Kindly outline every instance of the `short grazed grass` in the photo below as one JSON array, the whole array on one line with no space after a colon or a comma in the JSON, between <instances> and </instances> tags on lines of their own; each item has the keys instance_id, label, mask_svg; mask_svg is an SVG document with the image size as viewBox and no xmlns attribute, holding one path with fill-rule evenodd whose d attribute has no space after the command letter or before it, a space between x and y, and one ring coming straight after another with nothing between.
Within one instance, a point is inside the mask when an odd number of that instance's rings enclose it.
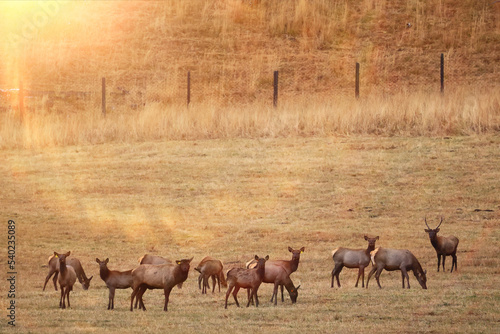
<instances>
[{"instance_id":1,"label":"short grazed grass","mask_svg":"<svg viewBox=\"0 0 500 334\"><path fill-rule=\"evenodd\" d=\"M36 148L4 149L0 151L1 216L5 227L8 219L16 220L17 244L16 329L8 331L23 333L58 332L186 332L190 333L249 332L395 332L476 332L495 333L500 330L499 249L500 136L495 135L463 137L408 137L389 138L372 136L172 141L156 141ZM287 246L305 248L298 271L291 276L295 284L300 284L298 303L292 306L289 299L275 307L269 302L272 288L266 284L260 289L261 307L236 308L232 299L224 311L224 292L201 296L193 270L182 289L173 289L168 314L162 311L163 293L149 290L144 297L148 312L128 312L130 290L117 292L114 311L107 311L107 289L99 276L95 258L110 258L109 268L123 270L135 267L139 257L148 252L174 259L194 257L193 268L206 254L220 258L227 268L241 266L255 254L288 260ZM411 290L402 290L399 272L381 274L381 291L371 279L369 289L354 288L357 271L344 269L340 276L342 288L330 288L332 261L330 251L337 246L365 248L364 234L381 237L376 246L411 249L428 273L428 290L422 290L414 277L410 275ZM84 292L78 283L71 296L71 309L58 309L59 295L49 283L46 291L42 292L48 256L54 251L69 251L81 259L88 276L94 275L90 290ZM442 235L454 234L459 238L458 273L436 272L436 256L424 231L424 215L432 226L443 216ZM2 332L7 331L6 318L2 316ZM246 304L246 293L240 293L240 303ZM1 307L5 311L7 299L2 296ZM4 266L1 277L3 282L7 270ZM449 257L446 266L449 271L452 262Z\"/></svg>"}]
</instances>

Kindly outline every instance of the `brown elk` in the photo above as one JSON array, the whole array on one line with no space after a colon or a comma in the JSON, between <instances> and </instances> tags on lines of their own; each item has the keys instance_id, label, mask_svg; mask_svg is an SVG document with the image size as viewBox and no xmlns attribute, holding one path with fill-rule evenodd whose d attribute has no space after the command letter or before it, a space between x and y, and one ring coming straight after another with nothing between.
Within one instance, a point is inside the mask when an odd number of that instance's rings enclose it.
<instances>
[{"instance_id":1,"label":"brown elk","mask_svg":"<svg viewBox=\"0 0 500 334\"><path fill-rule=\"evenodd\" d=\"M196 271L200 272L200 276L198 280L199 284L202 278L203 282L202 294L206 294L209 287L208 280L211 276L213 285L212 294L215 290L216 281L217 281L220 293L220 286L222 283L223 287L227 287L227 283L223 271L223 265L221 261L208 256L206 256L195 269Z\"/></svg>"},{"instance_id":2,"label":"brown elk","mask_svg":"<svg viewBox=\"0 0 500 334\"><path fill-rule=\"evenodd\" d=\"M400 270L402 277L402 287L405 288L405 277L407 281L407 288L410 289L409 277L407 271L412 270L419 283L423 289L427 289L426 282L426 271L423 270L419 262L411 252L407 250L383 248L380 247L371 252L371 259L374 266L368 275L366 287L368 288L368 284L371 277L374 274L380 289L381 287L379 280L380 275L383 269L389 271Z\"/></svg>"},{"instance_id":3,"label":"brown elk","mask_svg":"<svg viewBox=\"0 0 500 334\"><path fill-rule=\"evenodd\" d=\"M60 308L64 309L66 308L65 301L67 298L68 306L70 308L70 292L72 291L74 283L76 282L76 273L74 269L70 266L66 264L66 258L71 255L69 251L64 254L60 254L54 251L54 256L59 259L59 275L58 280L60 287L61 294L60 301L60 305L59 303Z\"/></svg>"},{"instance_id":4,"label":"brown elk","mask_svg":"<svg viewBox=\"0 0 500 334\"><path fill-rule=\"evenodd\" d=\"M361 276L362 282L362 287L364 287L364 272L365 268L369 265L370 261L370 252L374 250L376 241L379 240L379 237L371 238L365 235L364 238L368 243L367 249L352 249L340 247L332 251L332 257L335 263L334 269L332 271L331 287L334 288L334 278L336 278L338 287L340 288L339 275L344 266L348 268L358 268L358 275L355 287L358 287L359 280Z\"/></svg>"},{"instance_id":5,"label":"brown elk","mask_svg":"<svg viewBox=\"0 0 500 334\"><path fill-rule=\"evenodd\" d=\"M298 269L300 258L300 254L305 251L305 247L296 250L288 246L288 251L292 253L292 260L275 260L267 261L266 264L265 276L263 282L266 283L271 283L275 284L277 280L284 280L284 275L278 279L278 276L283 275L283 268L286 275L290 275ZM253 259L246 264L246 268L256 268L256 260ZM284 301L283 290L284 284L278 284L281 288L281 297L283 303ZM292 303L295 297L291 295ZM273 302L274 293L272 299L271 297L271 302Z\"/></svg>"},{"instance_id":6,"label":"brown elk","mask_svg":"<svg viewBox=\"0 0 500 334\"><path fill-rule=\"evenodd\" d=\"M66 259L66 264L72 266L75 271L77 278L81 284L83 289L88 290L91 281L93 277L87 278L80 261L76 258L71 256ZM49 271L44 283L43 290L44 291L49 280L52 275L55 274L53 278L53 282L55 290L57 291L57 281L59 273L59 262L55 255L51 255L48 260Z\"/></svg>"},{"instance_id":7,"label":"brown elk","mask_svg":"<svg viewBox=\"0 0 500 334\"><path fill-rule=\"evenodd\" d=\"M452 258L452 263L451 272L453 272L453 269L457 270L457 258L456 253L459 241L459 239L454 236L443 237L436 234L441 230L439 228L443 221L442 217L438 226L434 229L430 228L427 223L426 218L424 218L425 223L427 227L425 230L429 235L430 240L432 245L436 251L438 260L437 271L439 272L441 257L442 255L442 263L443 271L445 271L445 259L449 254Z\"/></svg>"},{"instance_id":8,"label":"brown elk","mask_svg":"<svg viewBox=\"0 0 500 334\"><path fill-rule=\"evenodd\" d=\"M255 304L257 308L259 303L257 292L264 278L266 262L269 258L268 254L265 258L259 258L256 254L254 259L258 262L256 268L248 269L238 269L238 268L228 271L227 276L228 289L226 293L225 302L225 308L227 309L228 298L234 287L233 296L237 306L240 307L237 298L237 294L240 288L250 289L250 294L247 306L248 308L251 299L255 299Z\"/></svg>"},{"instance_id":9,"label":"brown elk","mask_svg":"<svg viewBox=\"0 0 500 334\"><path fill-rule=\"evenodd\" d=\"M109 290L108 303L108 310L114 309L114 298L116 289L122 289L131 288L133 283L132 274L132 270L122 271L109 270L107 266L109 258L101 262L97 257L95 261L99 264L100 272L100 278L104 281L106 285Z\"/></svg>"},{"instance_id":10,"label":"brown elk","mask_svg":"<svg viewBox=\"0 0 500 334\"><path fill-rule=\"evenodd\" d=\"M173 287L183 282L187 279L192 258L176 261L176 264L168 264L155 265L143 264L133 270L132 271L133 282L132 286L133 290L131 297L131 305L130 310L133 311L133 302L136 297L141 305L140 307L145 311L147 311L142 301L142 297L146 289L163 289L165 297L164 311L168 310L169 295Z\"/></svg>"}]
</instances>

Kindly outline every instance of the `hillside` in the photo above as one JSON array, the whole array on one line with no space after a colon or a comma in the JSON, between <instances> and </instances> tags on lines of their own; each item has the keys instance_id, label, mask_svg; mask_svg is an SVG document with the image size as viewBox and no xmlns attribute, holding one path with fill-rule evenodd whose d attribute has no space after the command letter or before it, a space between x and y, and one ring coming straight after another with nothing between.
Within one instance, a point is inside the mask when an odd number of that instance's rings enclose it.
<instances>
[{"instance_id":1,"label":"hillside","mask_svg":"<svg viewBox=\"0 0 500 334\"><path fill-rule=\"evenodd\" d=\"M195 0L191 1L130 1L54 2L44 8L35 2L25 5L24 11L3 23L9 37L2 47L2 64L0 86L4 88L16 87L19 79L34 87L80 89L106 76L114 86L123 86L129 90L137 86L167 89L173 96L178 90L184 93L185 75L188 70L192 71L193 81L206 94L234 95L247 100L271 83L273 70L281 71L283 92L318 92L353 86L355 62L360 62L363 84L368 85L429 85L439 78L439 55L445 53L448 79L450 83L498 83L500 74L500 3L495 4L488 0L467 0L458 2L449 0L345 1L309 1Z\"/></svg>"},{"instance_id":2,"label":"hillside","mask_svg":"<svg viewBox=\"0 0 500 334\"><path fill-rule=\"evenodd\" d=\"M55 112L59 114L78 113L81 119L72 119L69 125L65 119L31 119L29 136L10 119L3 122L0 138L15 138L15 144L40 136L36 141L51 143L98 142L112 140L133 140L263 136L273 136L362 133L420 135L441 135L478 133L500 129L500 2L468 0L458 2L449 0L373 1L307 1L194 0L190 1L106 1L0 2L4 19L0 21L0 28L7 37L0 42L0 111L18 111L17 90L21 81L27 93L24 101L28 114L35 118L34 110ZM107 114L129 115L110 128L110 123L99 123L102 128L94 131L101 106L101 80L106 77ZM274 71L279 71L279 104L286 112L277 118L266 110L272 103ZM362 104L353 103L356 62L360 64L361 97L369 99ZM196 114L184 114L179 107L186 105L188 71L190 75L191 102ZM441 53L444 57L446 101L439 100ZM48 134L65 135L67 139L47 138ZM234 108L223 113L220 108ZM53 127L45 131L47 123Z\"/></svg>"}]
</instances>

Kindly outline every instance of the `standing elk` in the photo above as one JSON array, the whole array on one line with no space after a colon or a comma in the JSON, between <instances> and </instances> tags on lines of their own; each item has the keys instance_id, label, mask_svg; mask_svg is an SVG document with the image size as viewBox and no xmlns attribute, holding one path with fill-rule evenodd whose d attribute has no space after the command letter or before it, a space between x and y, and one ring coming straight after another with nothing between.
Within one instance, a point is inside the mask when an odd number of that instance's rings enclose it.
<instances>
[{"instance_id":1,"label":"standing elk","mask_svg":"<svg viewBox=\"0 0 500 334\"><path fill-rule=\"evenodd\" d=\"M376 241L379 240L379 236L374 238L370 238L365 235L364 238L368 243L367 249L352 249L340 247L332 251L332 257L335 263L334 269L332 271L331 288L335 287L334 286L334 278L336 278L338 287L340 288L339 275L344 266L348 268L359 268L358 275L355 287L358 287L358 283L361 276L362 282L362 287L364 287L364 272L365 268L369 265L370 261L370 252L374 250Z\"/></svg>"},{"instance_id":2,"label":"standing elk","mask_svg":"<svg viewBox=\"0 0 500 334\"><path fill-rule=\"evenodd\" d=\"M266 262L266 266L265 275L263 281L265 283L270 283L275 284L277 280L284 280L283 274L289 276L298 269L300 258L301 253L305 252L305 247L296 250L288 246L288 251L292 253L292 260L272 260ZM246 263L246 268L250 269L255 268L257 263L255 259L254 259ZM284 289L285 284L278 283L281 289L281 297L283 303L284 301L284 295L283 297ZM290 295L292 302L296 301L296 296ZM270 301L273 303L274 293ZM282 273L284 269L285 273ZM278 276L283 276L279 278Z\"/></svg>"},{"instance_id":3,"label":"standing elk","mask_svg":"<svg viewBox=\"0 0 500 334\"><path fill-rule=\"evenodd\" d=\"M101 262L97 257L95 261L99 264L100 274L101 279L105 282L106 285L109 290L108 303L108 310L114 309L114 298L116 289L122 289L131 288L133 283L132 274L132 270L122 271L109 270L107 266L109 258Z\"/></svg>"},{"instance_id":4,"label":"standing elk","mask_svg":"<svg viewBox=\"0 0 500 334\"><path fill-rule=\"evenodd\" d=\"M366 287L367 288L371 277L375 272L375 278L380 289L381 287L379 280L380 275L383 269L389 271L400 270L402 277L402 287L405 288L405 277L407 281L407 288L410 289L409 277L407 271L412 270L419 283L423 289L427 289L426 282L426 271L423 271L419 262L411 252L407 250L383 248L380 247L371 252L371 260L374 266L368 275Z\"/></svg>"},{"instance_id":5,"label":"standing elk","mask_svg":"<svg viewBox=\"0 0 500 334\"><path fill-rule=\"evenodd\" d=\"M67 297L68 307L70 307L70 292L72 291L74 283L76 282L76 274L74 268L66 264L66 258L71 255L69 250L66 254L60 254L54 251L54 256L59 259L59 274L58 281L60 286L61 294L60 301L59 305L61 309L66 309L65 300Z\"/></svg>"},{"instance_id":6,"label":"standing elk","mask_svg":"<svg viewBox=\"0 0 500 334\"><path fill-rule=\"evenodd\" d=\"M66 260L67 265L72 266L75 271L77 278L81 284L83 289L87 291L90 286L90 282L94 276L89 277L88 279L86 275L79 259L72 257L68 257ZM53 278L53 282L55 290L57 291L57 281L59 273L59 263L58 259L55 255L51 255L48 260L49 271L44 283L43 290L44 291L49 280L52 275L55 274Z\"/></svg>"},{"instance_id":7,"label":"standing elk","mask_svg":"<svg viewBox=\"0 0 500 334\"><path fill-rule=\"evenodd\" d=\"M269 258L268 254L265 258L259 258L256 254L254 259L258 262L256 268L246 269L242 269L236 268L228 271L227 276L228 288L225 299L225 309L227 309L228 298L234 287L233 296L237 306L240 307L237 298L237 294L240 288L250 289L250 295L248 299L247 308L250 304L250 300L255 298L255 304L257 308L259 303L257 292L259 287L264 279L266 262Z\"/></svg>"},{"instance_id":8,"label":"standing elk","mask_svg":"<svg viewBox=\"0 0 500 334\"><path fill-rule=\"evenodd\" d=\"M213 258L207 255L200 263L200 264L194 269L200 273L200 275L198 280L199 286L202 279L203 282L202 294L206 294L209 287L208 281L211 276L213 285L212 294L215 290L216 281L218 283L219 291L220 293L220 286L227 287L227 283L223 271L223 265L221 261Z\"/></svg>"},{"instance_id":9,"label":"standing elk","mask_svg":"<svg viewBox=\"0 0 500 334\"><path fill-rule=\"evenodd\" d=\"M443 271L445 271L445 259L449 254L452 258L452 263L451 272L453 272L453 269L457 270L457 258L456 253L459 241L459 239L454 236L443 237L436 234L441 230L439 228L443 221L442 217L438 226L434 229L430 228L427 223L426 218L423 219L427 227L425 230L429 235L430 240L432 245L436 251L438 260L437 271L439 272L441 257L442 255L442 263Z\"/></svg>"},{"instance_id":10,"label":"standing elk","mask_svg":"<svg viewBox=\"0 0 500 334\"><path fill-rule=\"evenodd\" d=\"M173 287L183 282L187 279L192 259L185 259L174 262L177 264L168 264L155 265L143 264L133 270L132 271L133 282L132 286L133 290L131 297L131 303L130 310L133 311L133 303L135 297L139 300L140 306L144 311L147 311L142 301L142 297L146 289L163 289L165 297L164 311L168 311L168 303L170 294Z\"/></svg>"}]
</instances>

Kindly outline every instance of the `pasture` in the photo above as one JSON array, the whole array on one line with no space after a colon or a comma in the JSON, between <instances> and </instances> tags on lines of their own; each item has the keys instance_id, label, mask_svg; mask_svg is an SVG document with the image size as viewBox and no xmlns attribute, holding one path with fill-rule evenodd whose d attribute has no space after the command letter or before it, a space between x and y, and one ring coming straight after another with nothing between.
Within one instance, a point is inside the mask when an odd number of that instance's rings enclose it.
<instances>
[{"instance_id":1,"label":"pasture","mask_svg":"<svg viewBox=\"0 0 500 334\"><path fill-rule=\"evenodd\" d=\"M379 137L375 136L208 139L179 141L109 142L103 144L37 148L3 148L0 152L1 215L6 236L8 219L16 221L16 328L7 328L7 299L2 291L2 332L22 333L61 332L92 333L104 331L126 333L144 332L221 333L271 332L276 333L375 332L384 333L499 332L500 234L500 136L493 134L462 137ZM224 291L201 295L194 268L206 254L221 259L226 269L242 266L256 254L274 259L289 259L288 245L294 248L305 247L298 269L291 277L296 285L301 285L297 303L292 305L289 298L275 306L269 303L273 286L264 283L259 290L260 307L237 308L231 297L228 309L224 309ZM131 290L116 290L115 311L107 311L108 291L100 277L96 258L110 258L109 268L115 270L131 269L138 265L137 259L147 252L176 260L194 257L189 276L181 290L175 288L170 297L169 312L163 312L163 294L161 290L147 291L144 297L148 312L128 311ZM410 272L411 290L402 290L400 272L383 272L380 279L383 289L379 289L373 277L368 289L354 288L358 270L344 268L340 275L342 288L330 288L332 261L331 252L335 247L367 248L363 235L378 236L377 247L406 248L413 252L427 272L427 290L423 290ZM77 281L71 296L71 308L64 310L58 308L59 295L50 283L42 293L48 257L54 252L69 252L80 259L88 277L94 275L89 291L83 291ZM440 235L456 235L460 240L458 251L458 271L450 274L451 258L446 261L447 272L436 272L437 258L425 231L424 216L433 228L444 217ZM239 300L243 306L246 302L245 291L240 291ZM7 268L3 266L1 278L5 285Z\"/></svg>"}]
</instances>

